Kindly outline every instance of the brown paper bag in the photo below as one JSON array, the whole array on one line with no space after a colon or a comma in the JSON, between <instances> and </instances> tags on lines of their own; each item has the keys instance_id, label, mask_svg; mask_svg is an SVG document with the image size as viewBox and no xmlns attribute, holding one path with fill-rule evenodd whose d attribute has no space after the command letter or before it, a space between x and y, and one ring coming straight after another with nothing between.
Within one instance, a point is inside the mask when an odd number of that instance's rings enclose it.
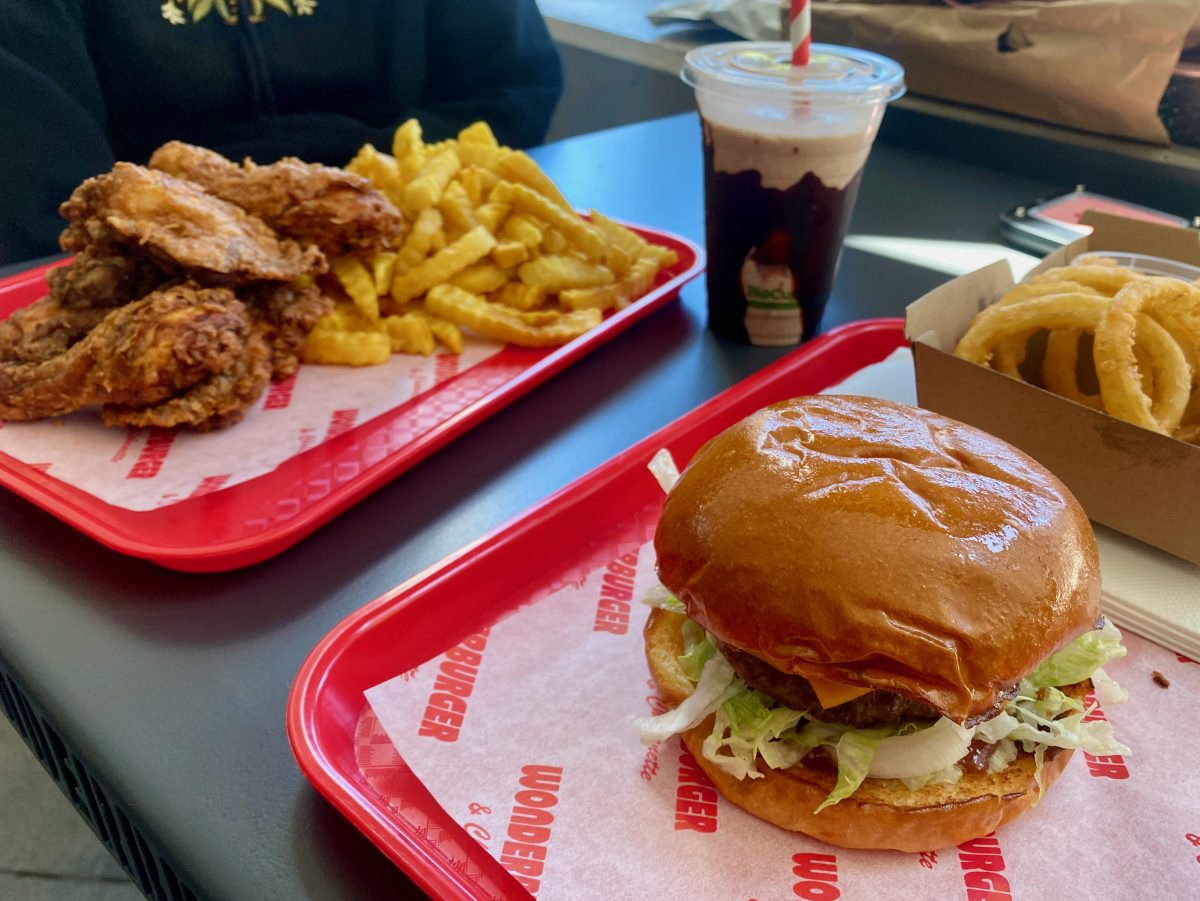
<instances>
[{"instance_id":1,"label":"brown paper bag","mask_svg":"<svg viewBox=\"0 0 1200 901\"><path fill-rule=\"evenodd\" d=\"M813 36L820 41L870 49L894 58L906 68L906 81L913 92L1002 111L1093 132L1168 144L1167 130L1158 117L1158 106L1189 33L1200 16L1197 0L1017 0L946 5L855 0L813 0Z\"/></svg>"}]
</instances>

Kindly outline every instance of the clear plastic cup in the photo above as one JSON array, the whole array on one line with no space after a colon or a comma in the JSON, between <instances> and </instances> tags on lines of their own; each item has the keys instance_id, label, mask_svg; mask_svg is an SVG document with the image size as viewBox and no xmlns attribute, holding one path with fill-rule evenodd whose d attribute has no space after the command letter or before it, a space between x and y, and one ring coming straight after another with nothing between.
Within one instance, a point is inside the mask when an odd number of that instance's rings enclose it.
<instances>
[{"instance_id":1,"label":"clear plastic cup","mask_svg":"<svg viewBox=\"0 0 1200 901\"><path fill-rule=\"evenodd\" d=\"M704 144L709 327L717 334L758 345L776 346L800 343L816 334L832 285L863 170L887 103L904 94L903 67L884 56L849 48L813 43L809 66L797 69L790 66L791 46L782 42L733 42L699 47L687 53L681 77L694 88L703 127Z\"/></svg>"}]
</instances>

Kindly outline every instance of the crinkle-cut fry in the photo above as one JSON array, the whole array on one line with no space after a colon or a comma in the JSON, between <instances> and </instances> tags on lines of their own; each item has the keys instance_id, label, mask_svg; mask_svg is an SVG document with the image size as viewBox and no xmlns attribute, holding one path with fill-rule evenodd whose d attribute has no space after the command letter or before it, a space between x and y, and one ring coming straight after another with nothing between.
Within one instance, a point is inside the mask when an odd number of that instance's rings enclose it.
<instances>
[{"instance_id":1,"label":"crinkle-cut fry","mask_svg":"<svg viewBox=\"0 0 1200 901\"><path fill-rule=\"evenodd\" d=\"M355 156L346 166L346 170L365 177L398 208L402 202L404 182L397 160L393 157L379 152L373 145L368 143L363 145Z\"/></svg>"},{"instance_id":2,"label":"crinkle-cut fry","mask_svg":"<svg viewBox=\"0 0 1200 901\"><path fill-rule=\"evenodd\" d=\"M388 293L396 265L397 253L393 252L377 252L371 259L371 268L376 295L383 295Z\"/></svg>"},{"instance_id":3,"label":"crinkle-cut fry","mask_svg":"<svg viewBox=\"0 0 1200 901\"><path fill-rule=\"evenodd\" d=\"M544 290L536 286L525 284L519 281L508 281L488 294L488 299L494 302L516 310L529 311L536 310L546 302L547 294Z\"/></svg>"},{"instance_id":4,"label":"crinkle-cut fry","mask_svg":"<svg viewBox=\"0 0 1200 901\"><path fill-rule=\"evenodd\" d=\"M434 336L441 343L452 353L461 353L464 346L464 336L459 326L453 322L434 315L422 307L414 310L409 314L421 317L427 321Z\"/></svg>"},{"instance_id":5,"label":"crinkle-cut fry","mask_svg":"<svg viewBox=\"0 0 1200 901\"><path fill-rule=\"evenodd\" d=\"M472 209L481 205L483 201L483 186L479 167L473 166L468 166L461 168L452 184L460 184Z\"/></svg>"},{"instance_id":6,"label":"crinkle-cut fry","mask_svg":"<svg viewBox=\"0 0 1200 901\"><path fill-rule=\"evenodd\" d=\"M495 238L480 225L434 255L422 261L412 268L394 278L391 289L391 296L398 304L411 299L446 281L454 275L483 258L495 245Z\"/></svg>"},{"instance_id":7,"label":"crinkle-cut fry","mask_svg":"<svg viewBox=\"0 0 1200 901\"><path fill-rule=\"evenodd\" d=\"M482 200L486 200L490 193L502 178L493 170L479 166L472 166L472 169L478 173L480 184Z\"/></svg>"},{"instance_id":8,"label":"crinkle-cut fry","mask_svg":"<svg viewBox=\"0 0 1200 901\"><path fill-rule=\"evenodd\" d=\"M516 151L501 159L496 167L499 174L506 179L526 185L553 202L565 211L574 215L575 211L557 186L528 154L521 151Z\"/></svg>"},{"instance_id":9,"label":"crinkle-cut fry","mask_svg":"<svg viewBox=\"0 0 1200 901\"><path fill-rule=\"evenodd\" d=\"M460 130L456 139L462 144L478 145L484 147L499 148L499 143L489 124L485 121L479 120Z\"/></svg>"},{"instance_id":10,"label":"crinkle-cut fry","mask_svg":"<svg viewBox=\"0 0 1200 901\"><path fill-rule=\"evenodd\" d=\"M606 250L604 262L619 280L629 272L634 259L625 249L614 244L609 244Z\"/></svg>"},{"instance_id":11,"label":"crinkle-cut fry","mask_svg":"<svg viewBox=\"0 0 1200 901\"><path fill-rule=\"evenodd\" d=\"M541 249L545 254L558 255L565 254L570 250L570 246L565 236L558 230L552 227L548 227L544 232Z\"/></svg>"},{"instance_id":12,"label":"crinkle-cut fry","mask_svg":"<svg viewBox=\"0 0 1200 901\"><path fill-rule=\"evenodd\" d=\"M507 220L511 211L511 206L506 204L486 202L477 206L474 212L478 222L494 234L499 234L502 226Z\"/></svg>"},{"instance_id":13,"label":"crinkle-cut fry","mask_svg":"<svg viewBox=\"0 0 1200 901\"><path fill-rule=\"evenodd\" d=\"M591 263L572 256L547 254L521 264L518 268L518 276L523 283L540 288L547 293L557 293L566 289L595 287L614 283L613 272L599 263Z\"/></svg>"},{"instance_id":14,"label":"crinkle-cut fry","mask_svg":"<svg viewBox=\"0 0 1200 901\"><path fill-rule=\"evenodd\" d=\"M634 300L646 293L651 287L659 270L659 266L656 260L649 258L642 258L634 262L628 274L618 282L605 286L581 289L567 289L559 293L558 298L560 305L568 310L593 309L604 311L611 308L622 309Z\"/></svg>"},{"instance_id":15,"label":"crinkle-cut fry","mask_svg":"<svg viewBox=\"0 0 1200 901\"><path fill-rule=\"evenodd\" d=\"M387 362L392 352L388 337L380 331L341 331L331 328L320 329L314 328L306 337L301 348L301 357L306 363L330 365L343 365L360 366L377 365Z\"/></svg>"},{"instance_id":16,"label":"crinkle-cut fry","mask_svg":"<svg viewBox=\"0 0 1200 901\"><path fill-rule=\"evenodd\" d=\"M535 347L555 346L567 343L600 323L603 318L598 310L584 310L554 315L552 322L545 313L524 313L497 305L450 285L437 285L426 294L426 306L433 314L455 322L486 336L522 346Z\"/></svg>"},{"instance_id":17,"label":"crinkle-cut fry","mask_svg":"<svg viewBox=\"0 0 1200 901\"><path fill-rule=\"evenodd\" d=\"M429 153L424 164L414 178L405 186L402 210L411 217L436 204L461 165L457 152L452 148L447 148Z\"/></svg>"},{"instance_id":18,"label":"crinkle-cut fry","mask_svg":"<svg viewBox=\"0 0 1200 901\"><path fill-rule=\"evenodd\" d=\"M1041 372L1043 384L1045 388L1068 399L1095 409L1103 409L1101 397L1097 394L1088 394L1079 387L1077 372L1080 356L1078 347L1084 331L1077 329L1052 330L1048 336Z\"/></svg>"},{"instance_id":19,"label":"crinkle-cut fry","mask_svg":"<svg viewBox=\"0 0 1200 901\"><path fill-rule=\"evenodd\" d=\"M589 213L589 221L603 236L609 244L618 246L633 259L648 257L655 259L660 268L673 265L678 262L678 254L670 248L651 243L628 227L593 209Z\"/></svg>"},{"instance_id":20,"label":"crinkle-cut fry","mask_svg":"<svg viewBox=\"0 0 1200 901\"><path fill-rule=\"evenodd\" d=\"M412 313L402 315L389 315L380 321L390 343L390 350L394 353L419 354L426 356L433 354L436 346L433 332L428 321Z\"/></svg>"},{"instance_id":21,"label":"crinkle-cut fry","mask_svg":"<svg viewBox=\"0 0 1200 901\"><path fill-rule=\"evenodd\" d=\"M468 267L453 276L449 279L450 283L472 293L481 295L488 294L499 289L510 280L507 272L497 264L490 262L481 262Z\"/></svg>"},{"instance_id":22,"label":"crinkle-cut fry","mask_svg":"<svg viewBox=\"0 0 1200 901\"><path fill-rule=\"evenodd\" d=\"M375 323L365 317L359 308L353 302L339 301L334 304L333 309L314 324L313 331L372 331L375 327Z\"/></svg>"},{"instance_id":23,"label":"crinkle-cut fry","mask_svg":"<svg viewBox=\"0 0 1200 901\"><path fill-rule=\"evenodd\" d=\"M489 200L512 203L514 208L543 220L562 233L569 242L584 253L589 260L603 260L605 243L599 232L572 211L564 210L552 201L525 185L502 180L493 190Z\"/></svg>"},{"instance_id":24,"label":"crinkle-cut fry","mask_svg":"<svg viewBox=\"0 0 1200 901\"><path fill-rule=\"evenodd\" d=\"M402 179L406 182L415 177L425 163L425 146L423 141L421 125L416 118L408 119L398 127L393 135L392 154L397 162Z\"/></svg>"},{"instance_id":25,"label":"crinkle-cut fry","mask_svg":"<svg viewBox=\"0 0 1200 901\"><path fill-rule=\"evenodd\" d=\"M398 253L394 269L394 277L411 269L425 258L434 244L436 236L443 229L443 218L441 212L434 208L428 208L419 214Z\"/></svg>"},{"instance_id":26,"label":"crinkle-cut fry","mask_svg":"<svg viewBox=\"0 0 1200 901\"><path fill-rule=\"evenodd\" d=\"M446 227L461 234L469 231L480 224L475 215L474 210L466 191L459 182L451 182L446 187L441 197L437 203L437 207L442 213Z\"/></svg>"},{"instance_id":27,"label":"crinkle-cut fry","mask_svg":"<svg viewBox=\"0 0 1200 901\"><path fill-rule=\"evenodd\" d=\"M485 170L495 171L502 159L513 151L503 147L493 147L481 144L459 142L457 148L461 160L464 165L473 165Z\"/></svg>"},{"instance_id":28,"label":"crinkle-cut fry","mask_svg":"<svg viewBox=\"0 0 1200 901\"><path fill-rule=\"evenodd\" d=\"M371 321L379 320L379 307L374 278L360 259L352 255L343 255L330 259L330 269L346 293L364 316Z\"/></svg>"},{"instance_id":29,"label":"crinkle-cut fry","mask_svg":"<svg viewBox=\"0 0 1200 901\"><path fill-rule=\"evenodd\" d=\"M513 268L529 260L530 250L527 245L519 241L499 241L491 253L492 258L497 266L507 269Z\"/></svg>"},{"instance_id":30,"label":"crinkle-cut fry","mask_svg":"<svg viewBox=\"0 0 1200 901\"><path fill-rule=\"evenodd\" d=\"M1192 375L1183 352L1163 327L1142 312L1160 303L1168 303L1193 289L1187 283L1170 278L1140 277L1121 288L1106 309L1095 329L1094 353L1097 375L1105 408L1113 416L1163 434L1172 435L1181 420L1190 397ZM1140 343L1156 360L1155 377L1158 389L1157 403L1144 393L1134 343Z\"/></svg>"},{"instance_id":31,"label":"crinkle-cut fry","mask_svg":"<svg viewBox=\"0 0 1200 901\"><path fill-rule=\"evenodd\" d=\"M507 239L519 241L531 249L537 248L542 243L544 236L544 226L540 226L532 217L522 213L515 213L506 218L499 230L499 236ZM511 211L511 204L503 204Z\"/></svg>"},{"instance_id":32,"label":"crinkle-cut fry","mask_svg":"<svg viewBox=\"0 0 1200 901\"><path fill-rule=\"evenodd\" d=\"M1129 282L1144 277L1132 269L1110 265L1094 265L1075 265L1052 268L1029 278L1029 283L1035 285L1042 282L1053 281L1070 281L1093 289L1112 297Z\"/></svg>"}]
</instances>

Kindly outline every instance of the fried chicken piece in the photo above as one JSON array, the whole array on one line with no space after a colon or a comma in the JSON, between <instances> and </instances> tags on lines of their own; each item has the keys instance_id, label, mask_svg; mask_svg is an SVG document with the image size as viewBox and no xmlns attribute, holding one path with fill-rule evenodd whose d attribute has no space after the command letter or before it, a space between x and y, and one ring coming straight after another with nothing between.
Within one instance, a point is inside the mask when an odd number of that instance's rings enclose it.
<instances>
[{"instance_id":1,"label":"fried chicken piece","mask_svg":"<svg viewBox=\"0 0 1200 901\"><path fill-rule=\"evenodd\" d=\"M102 408L103 422L109 426L158 427L186 426L196 431L204 432L222 428L237 423L262 394L271 378L271 350L264 332L258 328L252 328L244 347L230 368L210 375L180 395L153 406L139 408L110 404Z\"/></svg>"},{"instance_id":2,"label":"fried chicken piece","mask_svg":"<svg viewBox=\"0 0 1200 901\"><path fill-rule=\"evenodd\" d=\"M17 311L9 318L0 322L0 363L37 363L49 360L65 352L103 320L111 310L99 307L65 307L54 298L45 297Z\"/></svg>"},{"instance_id":3,"label":"fried chicken piece","mask_svg":"<svg viewBox=\"0 0 1200 901\"><path fill-rule=\"evenodd\" d=\"M293 374L299 366L299 352L305 338L320 318L332 311L335 302L315 285L303 287L265 283L248 286L240 292L257 327L261 329L271 348L272 357L271 372L273 380L281 380Z\"/></svg>"},{"instance_id":4,"label":"fried chicken piece","mask_svg":"<svg viewBox=\"0 0 1200 901\"><path fill-rule=\"evenodd\" d=\"M242 357L253 328L245 307L228 289L204 289L190 282L154 292L135 302L111 310L95 328L62 354L38 363L0 363L0 419L27 420L65 414L97 403L139 407L157 404L235 366Z\"/></svg>"},{"instance_id":5,"label":"fried chicken piece","mask_svg":"<svg viewBox=\"0 0 1200 901\"><path fill-rule=\"evenodd\" d=\"M181 270L210 284L260 280L287 281L328 268L323 254L316 248L281 239L261 220L240 207L211 194L195 183L128 163L117 162L111 172L84 181L60 207L60 213L71 223L59 239L63 249L98 254L144 250L169 271Z\"/></svg>"},{"instance_id":6,"label":"fried chicken piece","mask_svg":"<svg viewBox=\"0 0 1200 901\"><path fill-rule=\"evenodd\" d=\"M80 309L90 307L112 308L142 297L169 280L170 276L146 257L139 255L102 255L92 247L81 252L69 265L51 270L47 275L50 297L59 302L64 309Z\"/></svg>"},{"instance_id":7,"label":"fried chicken piece","mask_svg":"<svg viewBox=\"0 0 1200 901\"><path fill-rule=\"evenodd\" d=\"M239 166L215 151L173 140L156 150L149 161L150 167L198 183L212 193L239 206L263 220L281 234L317 246L327 255L338 255L356 250L371 252L390 245L399 234L403 219L398 209L363 177L338 168L306 163L290 156L270 165L257 165L248 159Z\"/></svg>"}]
</instances>

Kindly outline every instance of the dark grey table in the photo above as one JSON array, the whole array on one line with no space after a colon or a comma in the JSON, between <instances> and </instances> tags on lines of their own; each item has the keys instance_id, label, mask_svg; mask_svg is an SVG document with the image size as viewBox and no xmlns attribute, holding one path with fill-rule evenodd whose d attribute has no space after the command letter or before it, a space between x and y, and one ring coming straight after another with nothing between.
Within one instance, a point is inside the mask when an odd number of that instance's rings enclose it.
<instances>
[{"instance_id":1,"label":"dark grey table","mask_svg":"<svg viewBox=\"0 0 1200 901\"><path fill-rule=\"evenodd\" d=\"M702 277L682 291L682 302L662 310L495 416L275 559L243 571L204 576L179 574L115 554L8 492L0 491L0 701L59 781L147 893L155 897L234 900L396 898L417 894L411 883L307 784L294 763L284 731L285 702L294 673L315 643L351 611L487 531L783 353L735 345L713 338L704 327L705 290ZM703 240L700 142L696 117L680 116L569 140L533 154L575 204ZM969 241L999 241L997 212L1062 185L881 143L868 164L852 232ZM908 302L947 278L938 272L850 250L845 255L825 327L865 317L899 315Z\"/></svg>"}]
</instances>

